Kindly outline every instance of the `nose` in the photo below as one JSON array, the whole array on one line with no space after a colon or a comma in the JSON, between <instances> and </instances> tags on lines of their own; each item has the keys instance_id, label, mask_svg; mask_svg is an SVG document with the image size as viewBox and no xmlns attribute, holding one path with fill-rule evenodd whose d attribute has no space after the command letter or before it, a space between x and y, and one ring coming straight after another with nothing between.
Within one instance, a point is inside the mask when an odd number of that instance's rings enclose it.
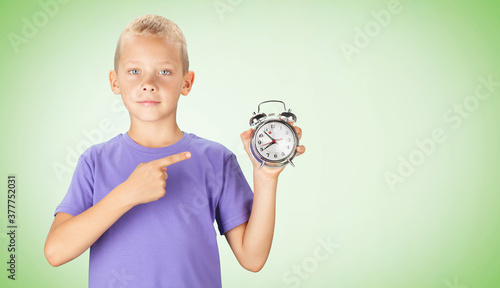
<instances>
[{"instance_id":1,"label":"nose","mask_svg":"<svg viewBox=\"0 0 500 288\"><path fill-rule=\"evenodd\" d=\"M145 91L155 92L156 90L154 86L150 85L143 85L143 86L142 90Z\"/></svg>"},{"instance_id":2,"label":"nose","mask_svg":"<svg viewBox=\"0 0 500 288\"><path fill-rule=\"evenodd\" d=\"M158 90L158 89L154 80L153 77L148 77L146 78L142 85L142 90L145 91L150 92L154 92Z\"/></svg>"}]
</instances>

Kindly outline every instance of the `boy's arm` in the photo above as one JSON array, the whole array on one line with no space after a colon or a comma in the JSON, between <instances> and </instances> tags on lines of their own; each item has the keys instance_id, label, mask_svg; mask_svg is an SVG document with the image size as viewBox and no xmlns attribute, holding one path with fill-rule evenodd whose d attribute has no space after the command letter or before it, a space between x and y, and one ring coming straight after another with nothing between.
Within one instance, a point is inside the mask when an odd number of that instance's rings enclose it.
<instances>
[{"instance_id":1,"label":"boy's arm","mask_svg":"<svg viewBox=\"0 0 500 288\"><path fill-rule=\"evenodd\" d=\"M44 252L47 259L50 264L55 267L59 266L74 259L84 252L114 223L124 214L134 206L128 203L119 191L122 187L119 185L100 201L85 211L76 216L61 212L57 213L49 232L45 244Z\"/></svg>"},{"instance_id":2,"label":"boy's arm","mask_svg":"<svg viewBox=\"0 0 500 288\"><path fill-rule=\"evenodd\" d=\"M129 210L136 205L146 203L157 200L165 195L166 180L168 177L165 167L186 159L190 158L190 153L184 152L145 163L140 163L126 180L114 189L100 201L85 211L74 217L67 213L57 213L56 217L48 234L45 244L44 253L49 263L53 266L59 266L79 256L85 251L112 225L124 214Z\"/></svg>"},{"instance_id":3,"label":"boy's arm","mask_svg":"<svg viewBox=\"0 0 500 288\"><path fill-rule=\"evenodd\" d=\"M286 166L279 168L262 167L259 171L260 164L252 157L248 147L253 130L249 129L240 135L245 149L253 164L253 172L254 196L251 214L248 222L242 224L226 232L225 236L239 263L246 269L253 272L257 272L261 270L266 261L270 251L274 232L276 195L278 176ZM301 145L297 147L297 157L305 152L305 147ZM300 140L303 131L298 127L294 126Z\"/></svg>"}]
</instances>

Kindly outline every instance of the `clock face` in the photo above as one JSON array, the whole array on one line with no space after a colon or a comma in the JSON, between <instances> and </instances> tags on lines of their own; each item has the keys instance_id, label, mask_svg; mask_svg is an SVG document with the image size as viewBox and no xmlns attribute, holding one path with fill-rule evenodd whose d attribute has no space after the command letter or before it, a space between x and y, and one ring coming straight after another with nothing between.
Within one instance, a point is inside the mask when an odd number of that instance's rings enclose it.
<instances>
[{"instance_id":1,"label":"clock face","mask_svg":"<svg viewBox=\"0 0 500 288\"><path fill-rule=\"evenodd\" d=\"M295 151L297 143L296 142L295 133L290 126L278 121L271 121L262 125L254 132L255 150L264 158L273 161L279 161L287 158Z\"/></svg>"}]
</instances>

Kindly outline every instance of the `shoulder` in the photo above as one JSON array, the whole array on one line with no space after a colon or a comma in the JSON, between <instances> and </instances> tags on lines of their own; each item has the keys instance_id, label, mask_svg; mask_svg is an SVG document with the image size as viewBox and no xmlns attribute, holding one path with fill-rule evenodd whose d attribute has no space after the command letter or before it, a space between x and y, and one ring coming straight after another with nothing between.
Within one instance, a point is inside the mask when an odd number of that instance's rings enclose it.
<instances>
[{"instance_id":1,"label":"shoulder","mask_svg":"<svg viewBox=\"0 0 500 288\"><path fill-rule=\"evenodd\" d=\"M188 133L191 138L190 145L189 149L194 149L197 153L204 154L210 158L214 158L226 160L234 154L233 152L224 145L218 142L211 140L198 136L193 133Z\"/></svg>"},{"instance_id":2,"label":"shoulder","mask_svg":"<svg viewBox=\"0 0 500 288\"><path fill-rule=\"evenodd\" d=\"M122 134L118 134L112 138L107 141L95 144L89 147L81 154L80 158L85 161L89 164L95 163L96 159L105 155L108 155L110 151L116 151L116 150L120 144L119 140Z\"/></svg>"}]
</instances>

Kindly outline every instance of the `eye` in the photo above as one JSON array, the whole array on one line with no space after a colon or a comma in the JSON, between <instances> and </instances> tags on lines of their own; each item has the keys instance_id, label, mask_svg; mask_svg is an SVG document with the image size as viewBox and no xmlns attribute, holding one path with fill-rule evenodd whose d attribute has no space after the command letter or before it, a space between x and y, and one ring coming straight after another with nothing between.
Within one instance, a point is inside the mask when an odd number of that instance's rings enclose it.
<instances>
[{"instance_id":1,"label":"eye","mask_svg":"<svg viewBox=\"0 0 500 288\"><path fill-rule=\"evenodd\" d=\"M167 70L161 70L160 73L162 75L167 75L171 74L171 72Z\"/></svg>"},{"instance_id":2,"label":"eye","mask_svg":"<svg viewBox=\"0 0 500 288\"><path fill-rule=\"evenodd\" d=\"M128 72L134 75L136 75L140 73L139 70L135 69L131 69L133 70L129 70Z\"/></svg>"}]
</instances>

